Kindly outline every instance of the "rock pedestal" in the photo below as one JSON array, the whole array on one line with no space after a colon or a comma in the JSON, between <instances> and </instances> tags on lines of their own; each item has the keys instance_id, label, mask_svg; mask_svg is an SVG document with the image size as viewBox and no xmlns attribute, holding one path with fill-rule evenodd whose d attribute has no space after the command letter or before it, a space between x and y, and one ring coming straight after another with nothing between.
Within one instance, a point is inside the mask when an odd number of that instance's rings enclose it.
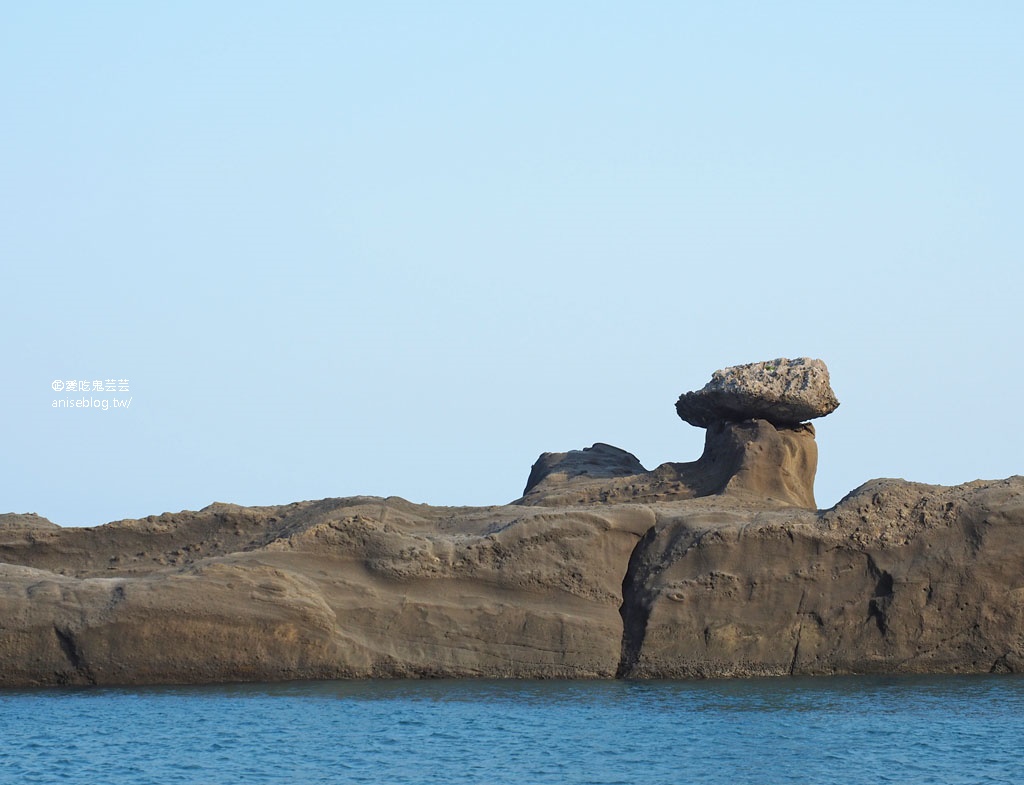
<instances>
[{"instance_id":1,"label":"rock pedestal","mask_svg":"<svg viewBox=\"0 0 1024 785\"><path fill-rule=\"evenodd\" d=\"M731 367L716 371L708 384L698 391L683 393L676 405L677 413L685 422L708 429L704 454L697 463L715 467L717 494L743 493L784 501L798 507L815 508L813 486L817 463L817 450L813 426L803 421L824 416L838 408L839 403L831 387L827 368L821 360L806 358L772 360Z\"/></svg>"},{"instance_id":2,"label":"rock pedestal","mask_svg":"<svg viewBox=\"0 0 1024 785\"><path fill-rule=\"evenodd\" d=\"M707 429L704 452L697 464L715 478L716 493L723 495L746 495L756 499L773 500L808 509L816 509L813 487L818 457L813 425L806 423L790 427L775 426L766 420L750 420L740 423L717 422Z\"/></svg>"},{"instance_id":3,"label":"rock pedestal","mask_svg":"<svg viewBox=\"0 0 1024 785\"><path fill-rule=\"evenodd\" d=\"M808 358L778 359L718 370L702 390L683 394L675 407L684 421L707 429L704 452L696 462L666 463L648 472L632 454L604 444L565 453L543 453L534 465L520 504L544 506L619 501L672 501L712 495L742 496L760 503L816 509L813 487L818 458L814 427L803 420L825 416L839 405L829 381L828 370L822 361Z\"/></svg>"}]
</instances>

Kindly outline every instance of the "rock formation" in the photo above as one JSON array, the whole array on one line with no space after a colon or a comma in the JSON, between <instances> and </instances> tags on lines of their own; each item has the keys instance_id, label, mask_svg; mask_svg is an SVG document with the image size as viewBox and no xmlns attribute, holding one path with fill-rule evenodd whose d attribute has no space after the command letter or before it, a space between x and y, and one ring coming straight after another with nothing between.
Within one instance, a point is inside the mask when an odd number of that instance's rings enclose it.
<instances>
[{"instance_id":1,"label":"rock formation","mask_svg":"<svg viewBox=\"0 0 1024 785\"><path fill-rule=\"evenodd\" d=\"M533 467L523 497L513 503L534 506L557 506L617 502L647 502L691 499L709 495L750 496L769 506L780 504L814 508L813 484L817 463L817 451L813 427L808 423L790 427L776 427L764 420L750 420L741 423L717 422L707 429L704 452L698 460L690 463L666 463L648 472L632 454L607 445L596 444L592 447L566 453L543 453Z\"/></svg>"},{"instance_id":2,"label":"rock formation","mask_svg":"<svg viewBox=\"0 0 1024 785\"><path fill-rule=\"evenodd\" d=\"M825 416L835 410L839 404L831 388L827 367L821 360L802 358L792 360L781 358L774 360L732 367L714 372L710 382L701 390L683 394L676 405L677 412L684 421L699 427L708 427L718 421L767 420L777 426L791 426L807 420Z\"/></svg>"},{"instance_id":3,"label":"rock formation","mask_svg":"<svg viewBox=\"0 0 1024 785\"><path fill-rule=\"evenodd\" d=\"M608 445L541 456L532 469L523 497L508 505L479 508L427 507L396 498L358 497L249 508L226 504L90 528L61 528L33 514L0 516L0 685L123 684L358 677L682 677L805 674L1024 671L1024 477L945 488L883 479L864 484L830 510L815 510L812 487L817 458L813 428L802 419L825 415L837 405L821 361L779 360L717 372L707 396L680 398L681 416L708 429L701 458L646 470L633 455Z\"/></svg>"},{"instance_id":4,"label":"rock formation","mask_svg":"<svg viewBox=\"0 0 1024 785\"><path fill-rule=\"evenodd\" d=\"M814 508L813 484L817 466L817 450L813 426L801 420L825 416L840 405L830 385L828 370L822 361L807 358L781 359L718 370L702 390L683 394L675 406L682 420L707 429L703 455L693 463L667 463L648 473L631 453L604 444L566 453L544 453L533 466L521 504L550 505L620 501L656 501L689 499L709 495L750 496L771 505L778 503Z\"/></svg>"},{"instance_id":5,"label":"rock formation","mask_svg":"<svg viewBox=\"0 0 1024 785\"><path fill-rule=\"evenodd\" d=\"M7 529L26 529L30 528L51 529L60 529L58 525L34 513L20 514L9 513L7 514L0 514L0 530Z\"/></svg>"},{"instance_id":6,"label":"rock formation","mask_svg":"<svg viewBox=\"0 0 1024 785\"><path fill-rule=\"evenodd\" d=\"M634 553L624 587L624 637L620 676L661 678L798 674L1020 672L1024 665L1024 477L994 482L975 482L950 488L887 480L869 481L828 511L770 511L723 505L704 498L660 519Z\"/></svg>"}]
</instances>

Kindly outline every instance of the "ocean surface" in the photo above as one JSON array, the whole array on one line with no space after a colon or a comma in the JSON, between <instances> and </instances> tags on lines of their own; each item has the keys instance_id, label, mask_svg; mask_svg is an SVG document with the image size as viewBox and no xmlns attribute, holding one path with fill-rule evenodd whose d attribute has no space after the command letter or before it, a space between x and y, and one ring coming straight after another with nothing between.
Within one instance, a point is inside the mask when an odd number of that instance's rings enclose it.
<instances>
[{"instance_id":1,"label":"ocean surface","mask_svg":"<svg viewBox=\"0 0 1024 785\"><path fill-rule=\"evenodd\" d=\"M365 681L122 689L0 690L0 783L172 784L269 783L601 783L841 784L938 783L945 785L1024 782L1024 678L1017 676L966 676L934 678L876 677L675 682L507 681Z\"/></svg>"}]
</instances>

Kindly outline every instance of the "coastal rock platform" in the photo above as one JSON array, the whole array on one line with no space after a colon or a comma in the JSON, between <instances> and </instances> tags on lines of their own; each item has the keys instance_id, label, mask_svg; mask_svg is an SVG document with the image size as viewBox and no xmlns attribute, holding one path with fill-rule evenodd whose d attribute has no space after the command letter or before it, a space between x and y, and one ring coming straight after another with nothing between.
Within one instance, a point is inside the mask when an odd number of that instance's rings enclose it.
<instances>
[{"instance_id":1,"label":"coastal rock platform","mask_svg":"<svg viewBox=\"0 0 1024 785\"><path fill-rule=\"evenodd\" d=\"M149 684L372 677L671 678L805 674L1018 672L1024 670L1024 476L945 487L882 478L865 483L829 510L816 510L812 494L818 452L809 423L714 417L708 421L704 455L691 463L669 463L648 471L629 452L607 445L542 455L532 469L523 498L493 507L430 507L394 497L334 498L261 508L227 504L86 528L61 528L34 514L0 515L0 685Z\"/></svg>"}]
</instances>

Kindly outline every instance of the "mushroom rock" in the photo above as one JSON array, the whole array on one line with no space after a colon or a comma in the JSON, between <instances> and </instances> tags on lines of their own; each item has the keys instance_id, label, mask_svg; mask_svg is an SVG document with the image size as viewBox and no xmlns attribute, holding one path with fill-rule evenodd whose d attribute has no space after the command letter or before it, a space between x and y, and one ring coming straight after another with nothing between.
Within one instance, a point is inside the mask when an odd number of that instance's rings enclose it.
<instances>
[{"instance_id":1,"label":"mushroom rock","mask_svg":"<svg viewBox=\"0 0 1024 785\"><path fill-rule=\"evenodd\" d=\"M803 420L825 416L840 405L830 385L827 367L822 361L808 358L779 359L717 370L703 390L682 394L676 408L683 420L707 429L704 451L698 460L687 463L666 463L649 472L628 452L604 444L566 453L543 453L533 467L520 504L546 506L618 501L673 501L713 495L740 497L769 504L816 509L813 487L818 457L814 427Z\"/></svg>"},{"instance_id":2,"label":"mushroom rock","mask_svg":"<svg viewBox=\"0 0 1024 785\"><path fill-rule=\"evenodd\" d=\"M680 418L694 426L707 428L715 422L726 421L738 422L753 419L764 419L775 425L793 425L829 414L838 407L839 403L831 387L827 366L820 360L807 358L778 359L730 367L716 371L709 382L701 390L684 393L677 402L676 409Z\"/></svg>"},{"instance_id":3,"label":"mushroom rock","mask_svg":"<svg viewBox=\"0 0 1024 785\"><path fill-rule=\"evenodd\" d=\"M826 416L840 405L831 387L827 366L821 360L808 358L778 359L719 369L701 390L684 393L676 403L677 414L686 422L707 429L704 455L693 465L712 478L713 493L725 495L749 495L777 500L799 507L816 508L813 491L818 456L814 428L806 420Z\"/></svg>"}]
</instances>

